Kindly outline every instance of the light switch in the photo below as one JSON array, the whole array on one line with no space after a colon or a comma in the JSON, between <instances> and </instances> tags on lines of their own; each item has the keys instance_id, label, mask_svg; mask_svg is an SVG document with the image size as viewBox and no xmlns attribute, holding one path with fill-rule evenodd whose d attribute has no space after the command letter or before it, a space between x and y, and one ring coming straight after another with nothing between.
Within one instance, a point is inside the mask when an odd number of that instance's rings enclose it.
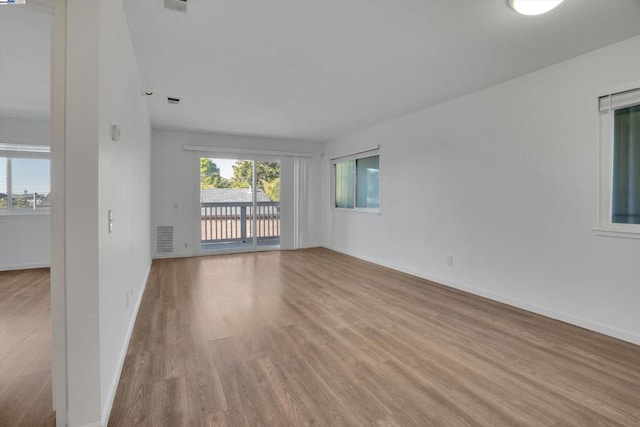
<instances>
[{"instance_id":1,"label":"light switch","mask_svg":"<svg viewBox=\"0 0 640 427\"><path fill-rule=\"evenodd\" d=\"M108 232L109 234L112 233L113 229L113 215L112 210L109 210L108 213Z\"/></svg>"},{"instance_id":2,"label":"light switch","mask_svg":"<svg viewBox=\"0 0 640 427\"><path fill-rule=\"evenodd\" d=\"M112 125L111 134L111 139L116 142L118 142L120 139L120 128L118 125L114 124Z\"/></svg>"}]
</instances>

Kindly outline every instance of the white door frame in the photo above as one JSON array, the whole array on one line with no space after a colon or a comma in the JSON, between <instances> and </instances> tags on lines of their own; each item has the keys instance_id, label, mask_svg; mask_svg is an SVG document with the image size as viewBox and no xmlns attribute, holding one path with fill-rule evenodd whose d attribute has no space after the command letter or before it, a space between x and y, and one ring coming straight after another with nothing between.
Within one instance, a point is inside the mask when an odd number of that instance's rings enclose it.
<instances>
[{"instance_id":1,"label":"white door frame","mask_svg":"<svg viewBox=\"0 0 640 427\"><path fill-rule=\"evenodd\" d=\"M56 413L56 426L67 426L67 344L65 246L65 161L66 119L66 16L67 4L66 0L53 0L54 14L52 37L51 69L51 191L53 202L50 210L51 226L51 304L52 326L52 388L53 408Z\"/></svg>"}]
</instances>

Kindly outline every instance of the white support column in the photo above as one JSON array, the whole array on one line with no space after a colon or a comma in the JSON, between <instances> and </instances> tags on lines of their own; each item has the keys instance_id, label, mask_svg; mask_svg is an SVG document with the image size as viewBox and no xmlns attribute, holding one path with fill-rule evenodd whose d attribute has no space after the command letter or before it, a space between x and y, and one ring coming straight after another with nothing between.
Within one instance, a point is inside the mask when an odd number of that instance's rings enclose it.
<instances>
[{"instance_id":1,"label":"white support column","mask_svg":"<svg viewBox=\"0 0 640 427\"><path fill-rule=\"evenodd\" d=\"M66 0L56 0L55 5L52 41L51 68L51 187L52 205L50 209L51 231L51 297L52 329L52 388L53 406L56 413L56 425L67 426L67 373L66 354L67 350L66 327L65 251L65 183L64 165L65 161L65 115L66 69Z\"/></svg>"},{"instance_id":2,"label":"white support column","mask_svg":"<svg viewBox=\"0 0 640 427\"><path fill-rule=\"evenodd\" d=\"M57 4L52 69L52 166L52 192L53 196L52 217L53 242L52 261L53 364L54 392L58 424L71 426L86 425L99 425L101 419L98 276L99 257L98 222L98 158L99 100L99 0L59 0Z\"/></svg>"}]
</instances>

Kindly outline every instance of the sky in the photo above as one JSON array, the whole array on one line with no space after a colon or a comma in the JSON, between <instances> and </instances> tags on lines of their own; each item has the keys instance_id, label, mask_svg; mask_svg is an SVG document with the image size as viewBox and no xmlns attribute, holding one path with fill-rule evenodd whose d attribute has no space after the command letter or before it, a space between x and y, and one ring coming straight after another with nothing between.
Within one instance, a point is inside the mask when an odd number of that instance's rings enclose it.
<instances>
[{"instance_id":1,"label":"sky","mask_svg":"<svg viewBox=\"0 0 640 427\"><path fill-rule=\"evenodd\" d=\"M23 194L26 190L28 194L35 192L45 194L50 193L50 160L46 159L30 159L14 158L12 161L12 192L15 194ZM7 193L7 163L5 158L0 158L0 193Z\"/></svg>"},{"instance_id":2,"label":"sky","mask_svg":"<svg viewBox=\"0 0 640 427\"><path fill-rule=\"evenodd\" d=\"M210 159L219 167L222 178L233 178L233 172L232 165L236 164L237 159L227 159L214 158Z\"/></svg>"}]
</instances>

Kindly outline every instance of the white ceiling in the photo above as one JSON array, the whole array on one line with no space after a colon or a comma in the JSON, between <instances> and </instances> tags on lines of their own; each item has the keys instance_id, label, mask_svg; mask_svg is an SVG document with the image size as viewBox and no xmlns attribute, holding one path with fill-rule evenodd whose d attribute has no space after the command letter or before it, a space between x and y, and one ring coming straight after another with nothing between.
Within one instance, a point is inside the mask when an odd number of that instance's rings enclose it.
<instances>
[{"instance_id":1,"label":"white ceiling","mask_svg":"<svg viewBox=\"0 0 640 427\"><path fill-rule=\"evenodd\" d=\"M155 94L148 98L153 127L248 134L324 141L526 73L640 33L640 0L567 0L550 14L527 18L508 9L506 0L189 0L187 14L164 9L162 0L123 0L144 85ZM49 117L49 70L51 15L47 0L31 0L31 7L0 6L0 116L35 118ZM166 104L166 96L182 97L180 106Z\"/></svg>"},{"instance_id":2,"label":"white ceiling","mask_svg":"<svg viewBox=\"0 0 640 427\"><path fill-rule=\"evenodd\" d=\"M328 140L518 76L640 33L640 2L636 0L567 0L548 15L527 18L512 11L503 0L189 0L187 14L164 9L162 0L125 0L125 6L144 85L155 94L148 99L154 127L238 133L313 140ZM179 106L166 104L167 96L183 98Z\"/></svg>"},{"instance_id":3,"label":"white ceiling","mask_svg":"<svg viewBox=\"0 0 640 427\"><path fill-rule=\"evenodd\" d=\"M43 0L30 1L31 6L0 6L0 117L39 119L48 119L50 107L50 66L51 38L53 11Z\"/></svg>"}]
</instances>

